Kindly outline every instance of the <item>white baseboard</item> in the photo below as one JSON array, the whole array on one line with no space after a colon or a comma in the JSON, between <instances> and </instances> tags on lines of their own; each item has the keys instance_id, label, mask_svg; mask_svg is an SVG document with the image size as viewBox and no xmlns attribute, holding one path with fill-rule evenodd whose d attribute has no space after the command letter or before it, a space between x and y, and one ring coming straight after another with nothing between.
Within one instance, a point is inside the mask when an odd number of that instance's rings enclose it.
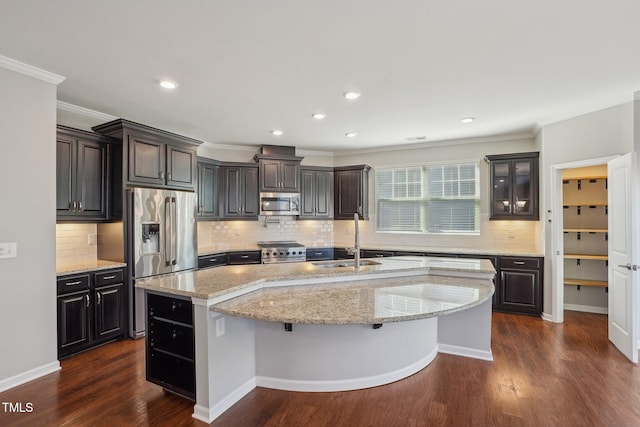
<instances>
[{"instance_id":1,"label":"white baseboard","mask_svg":"<svg viewBox=\"0 0 640 427\"><path fill-rule=\"evenodd\" d=\"M204 406L196 404L194 407L194 411L192 417L209 424L242 398L256 387L256 378L253 377L228 395L218 403L211 408L207 408Z\"/></svg>"},{"instance_id":2,"label":"white baseboard","mask_svg":"<svg viewBox=\"0 0 640 427\"><path fill-rule=\"evenodd\" d=\"M553 316L551 314L545 313L544 312L541 314L541 318L546 321L553 322Z\"/></svg>"},{"instance_id":3,"label":"white baseboard","mask_svg":"<svg viewBox=\"0 0 640 427\"><path fill-rule=\"evenodd\" d=\"M608 314L608 308L606 307L591 306L571 304L564 304L564 309L567 310L574 311L591 313L600 314Z\"/></svg>"},{"instance_id":4,"label":"white baseboard","mask_svg":"<svg viewBox=\"0 0 640 427\"><path fill-rule=\"evenodd\" d=\"M2 392L17 386L28 382L57 371L61 369L59 361L56 361L30 370L25 372L0 381L0 392Z\"/></svg>"},{"instance_id":5,"label":"white baseboard","mask_svg":"<svg viewBox=\"0 0 640 427\"><path fill-rule=\"evenodd\" d=\"M438 344L438 351L441 353L462 356L477 359L489 361L493 361L493 358L491 350L487 351L479 350L471 348L445 344Z\"/></svg>"},{"instance_id":6,"label":"white baseboard","mask_svg":"<svg viewBox=\"0 0 640 427\"><path fill-rule=\"evenodd\" d=\"M404 368L374 376L332 381L294 380L260 376L257 377L257 386L281 390L304 392L326 392L345 391L363 389L388 384L408 377L423 369L433 361L439 352L435 349L424 357L416 362Z\"/></svg>"}]
</instances>

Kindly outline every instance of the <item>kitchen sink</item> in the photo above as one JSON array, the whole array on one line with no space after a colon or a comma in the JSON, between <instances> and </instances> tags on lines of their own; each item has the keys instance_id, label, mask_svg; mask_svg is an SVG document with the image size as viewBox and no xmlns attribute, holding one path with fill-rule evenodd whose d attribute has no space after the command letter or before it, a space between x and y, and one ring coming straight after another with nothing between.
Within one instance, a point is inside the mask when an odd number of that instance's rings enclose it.
<instances>
[{"instance_id":1,"label":"kitchen sink","mask_svg":"<svg viewBox=\"0 0 640 427\"><path fill-rule=\"evenodd\" d=\"M321 268L330 268L351 267L355 267L355 260L341 260L339 261L319 262L315 262L312 264ZM370 260L360 260L360 266L380 265L381 263L376 261Z\"/></svg>"}]
</instances>

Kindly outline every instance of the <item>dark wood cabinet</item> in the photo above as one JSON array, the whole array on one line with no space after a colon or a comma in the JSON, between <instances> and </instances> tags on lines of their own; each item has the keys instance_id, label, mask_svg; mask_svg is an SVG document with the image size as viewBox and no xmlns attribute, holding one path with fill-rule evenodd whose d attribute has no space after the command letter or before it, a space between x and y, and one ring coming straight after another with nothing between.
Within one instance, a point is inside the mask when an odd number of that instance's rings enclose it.
<instances>
[{"instance_id":1,"label":"dark wood cabinet","mask_svg":"<svg viewBox=\"0 0 640 427\"><path fill-rule=\"evenodd\" d=\"M123 337L125 332L125 295L123 281L123 269L117 269L95 273L60 277L57 281L57 289L58 357L63 358L84 350L94 347L105 342Z\"/></svg>"},{"instance_id":2,"label":"dark wood cabinet","mask_svg":"<svg viewBox=\"0 0 640 427\"><path fill-rule=\"evenodd\" d=\"M108 157L110 140L104 136L62 126L57 126L56 165L56 203L57 221L103 221L108 219L109 170Z\"/></svg>"},{"instance_id":3,"label":"dark wood cabinet","mask_svg":"<svg viewBox=\"0 0 640 427\"><path fill-rule=\"evenodd\" d=\"M334 260L334 248L306 248L306 260L309 261L330 260Z\"/></svg>"},{"instance_id":4,"label":"dark wood cabinet","mask_svg":"<svg viewBox=\"0 0 640 427\"><path fill-rule=\"evenodd\" d=\"M395 251L375 250L364 249L366 250L361 250L361 254L362 258L372 258L391 257L396 255Z\"/></svg>"},{"instance_id":5,"label":"dark wood cabinet","mask_svg":"<svg viewBox=\"0 0 640 427\"><path fill-rule=\"evenodd\" d=\"M539 190L538 151L528 153L521 153L487 156L490 167L490 220L518 219L523 220L539 220L539 214L538 200L539 196Z\"/></svg>"},{"instance_id":6,"label":"dark wood cabinet","mask_svg":"<svg viewBox=\"0 0 640 427\"><path fill-rule=\"evenodd\" d=\"M495 309L501 311L538 315L542 313L543 281L542 283L543 262L543 258L525 257L500 257L499 279L499 283L496 283L496 302Z\"/></svg>"},{"instance_id":7,"label":"dark wood cabinet","mask_svg":"<svg viewBox=\"0 0 640 427\"><path fill-rule=\"evenodd\" d=\"M219 205L219 198L218 191L220 184L220 162L213 160L202 158L198 158L197 167L197 194L198 198L197 213L197 220L216 220L220 218Z\"/></svg>"},{"instance_id":8,"label":"dark wood cabinet","mask_svg":"<svg viewBox=\"0 0 640 427\"><path fill-rule=\"evenodd\" d=\"M147 381L157 384L168 390L193 400L195 399L195 343L193 327L193 307L191 301L186 298L156 294L146 291L146 298L147 316L146 323L146 377Z\"/></svg>"},{"instance_id":9,"label":"dark wood cabinet","mask_svg":"<svg viewBox=\"0 0 640 427\"><path fill-rule=\"evenodd\" d=\"M329 219L333 218L333 196L334 192L333 187L334 183L333 168L311 167L302 167L300 172L301 180L301 197L299 218L304 219Z\"/></svg>"},{"instance_id":10,"label":"dark wood cabinet","mask_svg":"<svg viewBox=\"0 0 640 427\"><path fill-rule=\"evenodd\" d=\"M221 254L203 255L198 257L198 268L203 269L227 265L228 261L228 253L219 253Z\"/></svg>"},{"instance_id":11,"label":"dark wood cabinet","mask_svg":"<svg viewBox=\"0 0 640 427\"><path fill-rule=\"evenodd\" d=\"M228 253L228 264L231 265L254 264L261 264L261 250L256 251L234 251Z\"/></svg>"},{"instance_id":12,"label":"dark wood cabinet","mask_svg":"<svg viewBox=\"0 0 640 427\"><path fill-rule=\"evenodd\" d=\"M118 119L92 128L96 132L113 137L122 142L122 149L124 169L123 181L125 185L142 185L157 188L171 188L196 191L196 151L201 142L197 140L137 123L122 119Z\"/></svg>"},{"instance_id":13,"label":"dark wood cabinet","mask_svg":"<svg viewBox=\"0 0 640 427\"><path fill-rule=\"evenodd\" d=\"M369 172L371 167L367 165L359 165L355 166L346 166L334 168L334 219L353 219L355 213L358 213L360 219L369 220L368 204L369 192Z\"/></svg>"},{"instance_id":14,"label":"dark wood cabinet","mask_svg":"<svg viewBox=\"0 0 640 427\"><path fill-rule=\"evenodd\" d=\"M257 165L247 164L230 164L226 163L221 167L222 175L222 182L221 201L222 213L221 217L225 219L257 219L259 214L258 203L259 192L258 189L258 169Z\"/></svg>"},{"instance_id":15,"label":"dark wood cabinet","mask_svg":"<svg viewBox=\"0 0 640 427\"><path fill-rule=\"evenodd\" d=\"M303 157L272 155L274 154L256 154L253 159L259 163L259 191L264 192L300 192L300 164Z\"/></svg>"}]
</instances>

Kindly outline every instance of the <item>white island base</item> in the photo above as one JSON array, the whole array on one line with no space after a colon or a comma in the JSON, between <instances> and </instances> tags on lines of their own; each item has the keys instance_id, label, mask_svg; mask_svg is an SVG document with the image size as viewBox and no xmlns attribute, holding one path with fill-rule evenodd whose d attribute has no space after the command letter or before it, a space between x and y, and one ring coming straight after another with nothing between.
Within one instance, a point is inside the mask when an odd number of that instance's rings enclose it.
<instances>
[{"instance_id":1,"label":"white island base","mask_svg":"<svg viewBox=\"0 0 640 427\"><path fill-rule=\"evenodd\" d=\"M193 416L197 419L210 423L257 386L292 391L319 392L354 390L387 384L407 377L426 367L440 352L492 361L491 347L491 299L477 306L442 316L382 324L380 328L374 329L373 325L355 324L293 324L291 332L286 330L283 323L248 319L225 315L210 311L206 300L194 300L195 329L201 331L206 328L207 334L196 334L196 403ZM208 335L208 340L200 340Z\"/></svg>"}]
</instances>

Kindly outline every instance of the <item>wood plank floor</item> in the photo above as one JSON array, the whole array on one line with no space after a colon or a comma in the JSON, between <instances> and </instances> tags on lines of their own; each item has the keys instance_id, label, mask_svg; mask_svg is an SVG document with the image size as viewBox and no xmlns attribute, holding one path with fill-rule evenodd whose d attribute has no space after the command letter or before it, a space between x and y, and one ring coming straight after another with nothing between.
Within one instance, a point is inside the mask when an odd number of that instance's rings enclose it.
<instances>
[{"instance_id":1,"label":"wood plank floor","mask_svg":"<svg viewBox=\"0 0 640 427\"><path fill-rule=\"evenodd\" d=\"M492 347L495 361L488 362L441 354L424 370L404 380L384 386L351 392L329 393L296 393L257 388L217 419L212 426L269 426L587 426L640 426L640 367L633 365L607 341L607 316L566 311L564 324L553 324L534 317L494 313ZM0 394L0 402L29 402L34 406L31 413L7 413L0 405L0 426L205 426L191 417L193 404L185 399L166 393L160 388L144 380L144 341L127 340L110 344L62 361L63 370Z\"/></svg>"}]
</instances>

